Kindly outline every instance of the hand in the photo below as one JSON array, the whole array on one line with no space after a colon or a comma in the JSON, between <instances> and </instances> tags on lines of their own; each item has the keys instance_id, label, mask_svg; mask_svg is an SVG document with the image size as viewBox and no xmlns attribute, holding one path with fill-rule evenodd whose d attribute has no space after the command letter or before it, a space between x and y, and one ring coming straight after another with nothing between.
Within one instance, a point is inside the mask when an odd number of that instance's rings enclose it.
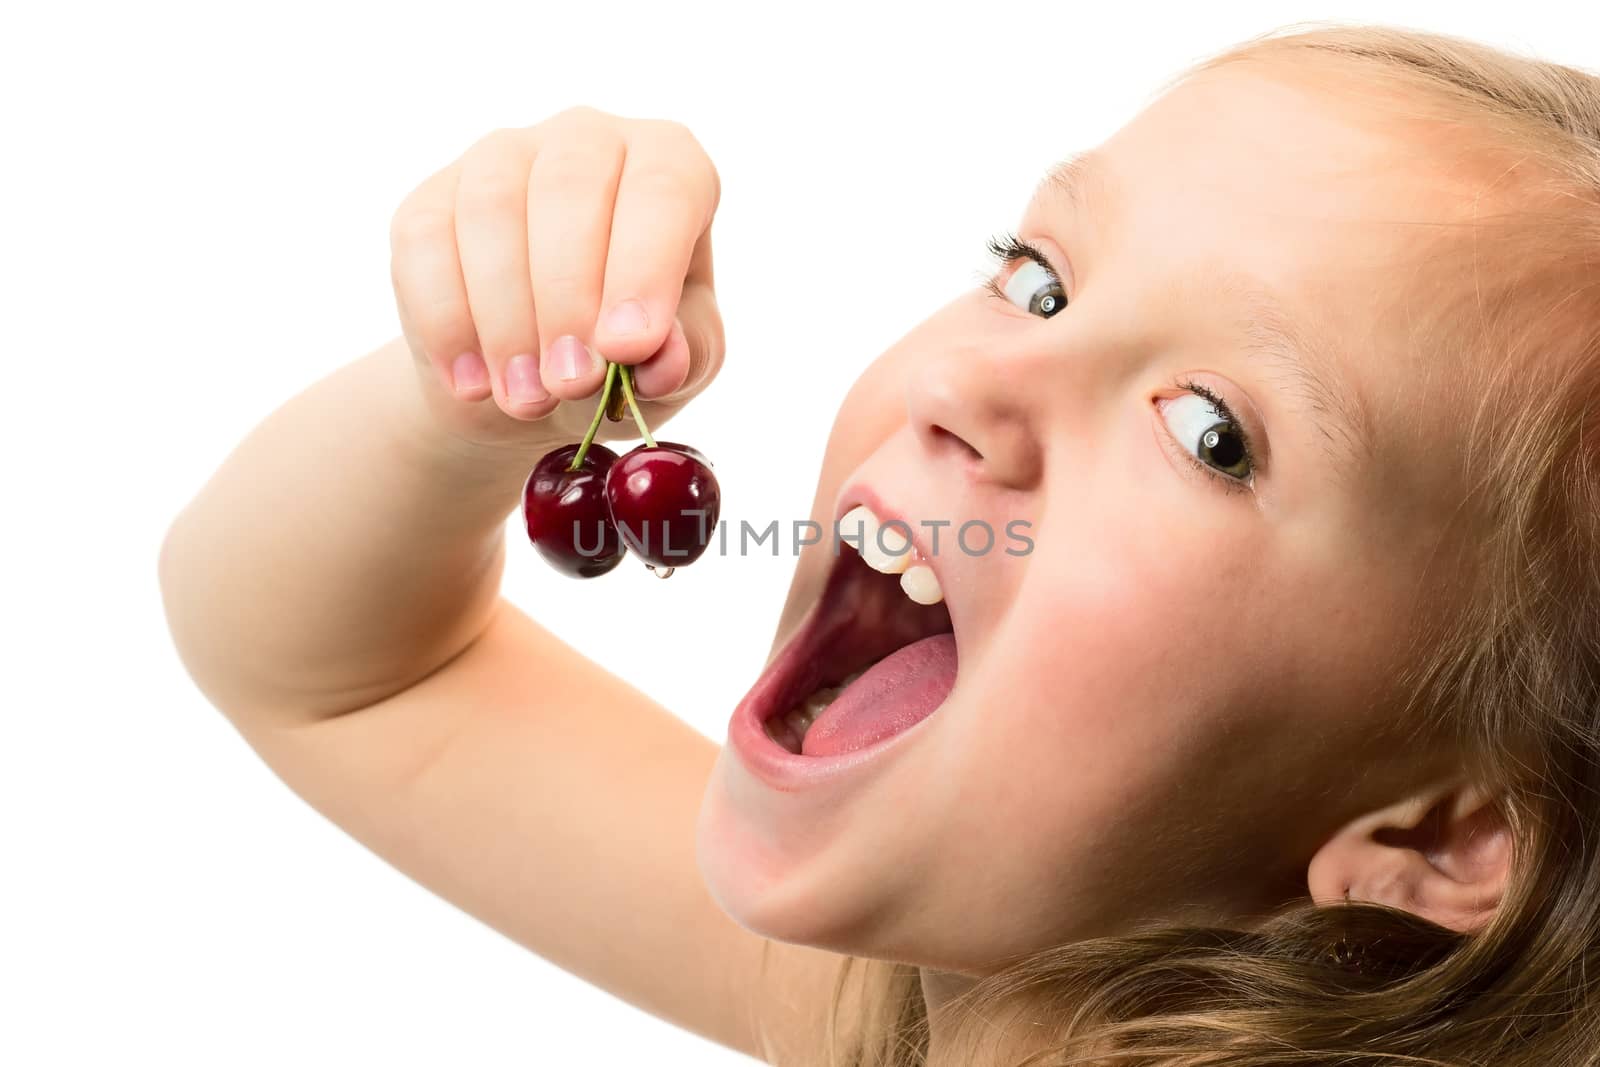
<instances>
[{"instance_id":1,"label":"hand","mask_svg":"<svg viewBox=\"0 0 1600 1067\"><path fill-rule=\"evenodd\" d=\"M720 179L712 162L686 126L666 120L624 118L577 106L532 127L494 130L407 195L391 219L391 274L401 325L431 411L458 437L489 444L579 440L591 419L607 361L634 365L636 391L652 429L709 383L723 362L723 324L714 297L710 226L720 198ZM636 435L633 421L602 421L601 438ZM629 308L643 315L631 327L623 321Z\"/></svg>"}]
</instances>

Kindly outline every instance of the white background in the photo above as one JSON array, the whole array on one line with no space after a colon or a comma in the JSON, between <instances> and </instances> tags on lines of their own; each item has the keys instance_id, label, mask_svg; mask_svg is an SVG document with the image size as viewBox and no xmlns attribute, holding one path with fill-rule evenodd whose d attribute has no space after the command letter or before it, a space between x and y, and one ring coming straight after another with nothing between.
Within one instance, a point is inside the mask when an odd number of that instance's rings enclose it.
<instances>
[{"instance_id":1,"label":"white background","mask_svg":"<svg viewBox=\"0 0 1600 1067\"><path fill-rule=\"evenodd\" d=\"M1056 3L674 6L510 4L403 10L391 4L25 5L7 13L0 58L5 164L0 177L0 307L4 308L4 629L0 729L0 1062L8 1064L744 1064L750 1061L669 1026L554 968L393 872L289 793L189 683L167 637L156 584L157 547L169 521L250 427L304 386L397 333L387 269L389 216L409 189L494 126L532 124L572 104L686 122L719 165L724 191L716 229L716 271L730 352L721 380L671 427L715 460L729 520L804 516L831 414L862 365L993 266L983 242L1014 224L1045 167L1106 137L1145 104L1160 82L1203 54L1297 18L1377 19L1461 34L1579 66L1600 67L1600 21L1590 4L1399 3L1176 5L1158 16L1141 6ZM709 557L668 583L629 565L593 586L556 576L513 539L508 595L717 740L765 656L793 559ZM709 668L680 670L686 652Z\"/></svg>"}]
</instances>

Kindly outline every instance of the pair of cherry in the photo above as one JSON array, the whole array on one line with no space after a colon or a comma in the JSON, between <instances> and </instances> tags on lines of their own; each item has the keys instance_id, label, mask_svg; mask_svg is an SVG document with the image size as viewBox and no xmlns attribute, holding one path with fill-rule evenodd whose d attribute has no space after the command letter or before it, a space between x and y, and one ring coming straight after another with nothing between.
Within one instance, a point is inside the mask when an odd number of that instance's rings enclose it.
<instances>
[{"instance_id":1,"label":"pair of cherry","mask_svg":"<svg viewBox=\"0 0 1600 1067\"><path fill-rule=\"evenodd\" d=\"M523 516L529 540L549 564L572 577L593 578L611 571L631 549L662 578L703 555L720 512L720 489L707 459L692 447L654 440L640 413L632 389L632 368L609 363L596 414L582 442L558 447L541 458L528 477L523 490ZM611 399L617 384L645 442L621 456L593 440L603 416L619 422L623 405Z\"/></svg>"}]
</instances>

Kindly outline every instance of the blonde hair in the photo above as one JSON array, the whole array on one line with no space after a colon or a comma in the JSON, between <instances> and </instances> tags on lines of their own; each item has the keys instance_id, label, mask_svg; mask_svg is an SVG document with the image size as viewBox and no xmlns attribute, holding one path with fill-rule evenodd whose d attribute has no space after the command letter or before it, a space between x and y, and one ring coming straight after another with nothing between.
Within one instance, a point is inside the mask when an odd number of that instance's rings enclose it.
<instances>
[{"instance_id":1,"label":"blonde hair","mask_svg":"<svg viewBox=\"0 0 1600 1067\"><path fill-rule=\"evenodd\" d=\"M1353 72L1352 91L1383 98L1393 115L1434 133L1424 147L1488 162L1497 181L1517 171L1510 211L1473 221L1474 283L1431 308L1423 325L1428 352L1486 352L1451 372L1477 375L1459 389L1471 418L1456 470L1469 490L1461 514L1481 524L1469 566L1450 593L1457 610L1436 613L1421 627L1400 687L1405 728L1413 739L1448 739L1462 755L1464 771L1499 800L1512 837L1512 879L1492 921L1473 935L1460 934L1398 909L1362 902L1325 906L1301 898L1250 930L1159 924L1041 951L981 980L952 1004L956 1027L940 1062L984 1064L981 1040L1014 1019L1029 1020L1026 1064L1251 1065L1473 1065L1561 1067L1600 1063L1600 598L1600 477L1595 461L1600 325L1600 76L1439 33L1322 21L1281 27L1201 61L1162 90L1229 63L1271 64L1271 70ZM827 1036L832 1067L910 1067L927 1063L929 1021L916 966L847 956L838 974ZM857 993L845 1024L839 1017L852 976Z\"/></svg>"}]
</instances>

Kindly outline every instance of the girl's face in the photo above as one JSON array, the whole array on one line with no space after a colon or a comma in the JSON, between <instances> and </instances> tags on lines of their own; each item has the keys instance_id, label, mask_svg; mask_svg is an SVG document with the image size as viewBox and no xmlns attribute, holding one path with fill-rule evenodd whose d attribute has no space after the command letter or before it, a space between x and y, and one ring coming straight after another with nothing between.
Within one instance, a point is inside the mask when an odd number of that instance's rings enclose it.
<instances>
[{"instance_id":1,"label":"girl's face","mask_svg":"<svg viewBox=\"0 0 1600 1067\"><path fill-rule=\"evenodd\" d=\"M911 525L942 587L959 663L944 703L908 728L847 757L787 756L775 742L740 733L740 718L800 699L773 691L837 679L847 659L908 618L927 623L897 585L827 539L802 553L765 680L736 713L700 812L699 861L713 895L745 927L782 940L973 974L990 973L1004 956L1117 931L1136 919L1238 919L1306 894L1306 866L1331 833L1409 784L1424 758L1383 738L1395 668L1447 548L1446 522L1461 494L1446 466L1458 432L1432 383L1450 377L1413 340L1421 274L1448 281L1451 258L1422 255L1420 222L1453 222L1457 176L1419 171L1404 136L1352 120L1328 88L1236 68L1207 73L1168 93L1094 151L1075 198L1046 183L1016 229L1050 266L1018 258L995 271L1004 299L981 287L949 303L873 363L850 391L834 425L811 518L827 527L856 502ZM951 680L939 655L907 659L892 700L936 702ZM857 628L813 655L780 656L815 609ZM999 535L991 551L955 545L955 531L976 519ZM1264 298L1278 303L1288 348L1273 349Z\"/></svg>"}]
</instances>

